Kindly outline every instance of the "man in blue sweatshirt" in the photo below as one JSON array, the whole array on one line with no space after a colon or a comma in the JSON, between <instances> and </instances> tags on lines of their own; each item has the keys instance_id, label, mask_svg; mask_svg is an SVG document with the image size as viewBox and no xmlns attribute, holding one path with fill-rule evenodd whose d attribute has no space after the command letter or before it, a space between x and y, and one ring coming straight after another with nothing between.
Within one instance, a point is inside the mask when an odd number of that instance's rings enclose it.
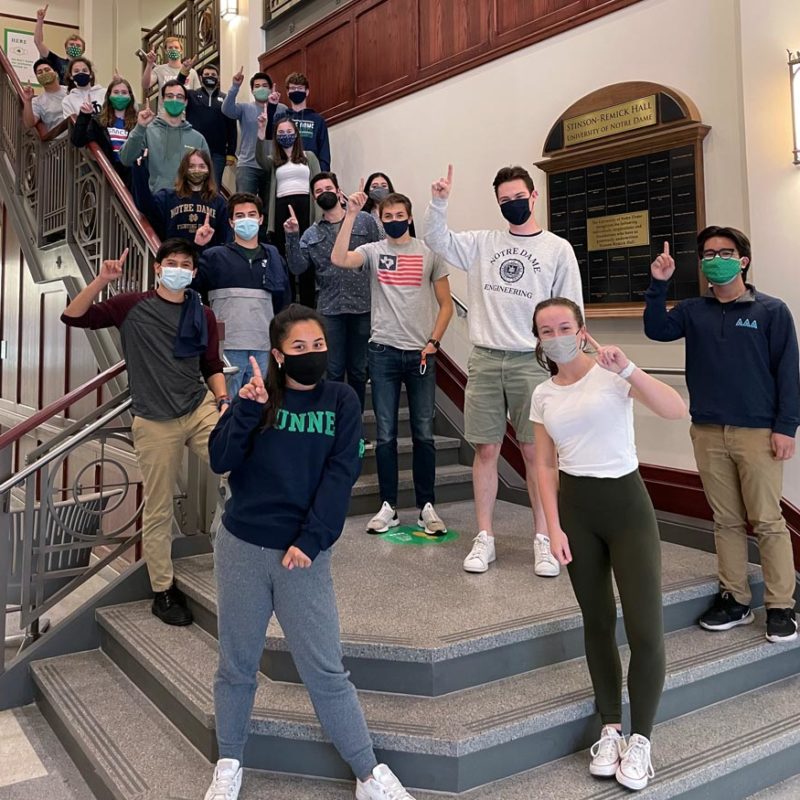
<instances>
[{"instance_id":1,"label":"man in blue sweatshirt","mask_svg":"<svg viewBox=\"0 0 800 800\"><path fill-rule=\"evenodd\" d=\"M258 241L258 232L263 222L263 204L257 196L245 193L232 195L228 202L228 214L234 233L234 242L224 245L210 248L202 255L198 272L192 287L207 299L218 320L225 323L224 354L231 364L240 370L229 378L228 389L230 396L236 396L242 384L250 380L250 356L255 357L263 373L266 373L269 353L269 326L272 319L290 300L288 275L285 263L275 247Z\"/></svg>"},{"instance_id":2,"label":"man in blue sweatshirt","mask_svg":"<svg viewBox=\"0 0 800 800\"><path fill-rule=\"evenodd\" d=\"M291 110L272 106L267 110L270 117L267 129L267 138L272 139L272 126L285 117L292 119L297 127L305 150L313 152L319 160L321 171L326 172L331 170L331 155L326 121L319 113L307 107L307 100L310 93L310 85L308 79L303 73L295 72L287 76L285 84L291 106Z\"/></svg>"},{"instance_id":3,"label":"man in blue sweatshirt","mask_svg":"<svg viewBox=\"0 0 800 800\"><path fill-rule=\"evenodd\" d=\"M768 641L783 642L797 638L795 611L795 573L790 536L780 508L784 462L795 455L795 434L800 420L800 359L793 319L786 304L757 290L745 281L751 262L751 247L747 236L735 228L710 226L697 236L702 272L710 284L706 295L680 302L668 313L666 306L669 281L676 269L666 241L663 252L653 263L644 316L645 335L654 340L671 341L686 337L686 380L690 395L691 433L697 465L714 518L715 539L719 565L720 592L711 608L698 619L701 627L715 632L754 622L747 574L747 525L750 521L758 541L764 578Z\"/></svg>"},{"instance_id":4,"label":"man in blue sweatshirt","mask_svg":"<svg viewBox=\"0 0 800 800\"><path fill-rule=\"evenodd\" d=\"M236 181L237 192L255 194L262 198L267 197L267 175L257 162L255 156L258 128L258 117L267 110L268 102L273 103L275 114L284 114L289 109L279 102L280 93L274 91L273 81L267 73L257 72L250 78L250 87L254 100L248 103L237 102L237 98L244 79L244 67L240 67L239 71L232 77L232 84L222 104L222 113L229 118L239 121L239 148L237 156ZM268 128L267 138L271 140L271 132Z\"/></svg>"}]
</instances>

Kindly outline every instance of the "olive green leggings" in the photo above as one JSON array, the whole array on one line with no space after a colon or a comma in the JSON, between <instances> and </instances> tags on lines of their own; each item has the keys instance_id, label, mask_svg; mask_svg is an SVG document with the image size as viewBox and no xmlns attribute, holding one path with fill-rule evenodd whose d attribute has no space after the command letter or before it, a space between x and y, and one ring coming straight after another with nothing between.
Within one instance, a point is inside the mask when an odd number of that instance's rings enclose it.
<instances>
[{"instance_id":1,"label":"olive green leggings","mask_svg":"<svg viewBox=\"0 0 800 800\"><path fill-rule=\"evenodd\" d=\"M560 472L559 511L561 526L568 538L573 559L568 568L570 579L583 615L586 657L597 704L603 724L618 724L622 718L622 670L615 634L617 613L612 584L612 570L618 588L630 653L628 680L632 727L631 732L650 737L664 683L665 667L661 582L661 553L659 533L652 504L638 470L619 478L576 477Z\"/></svg>"}]
</instances>

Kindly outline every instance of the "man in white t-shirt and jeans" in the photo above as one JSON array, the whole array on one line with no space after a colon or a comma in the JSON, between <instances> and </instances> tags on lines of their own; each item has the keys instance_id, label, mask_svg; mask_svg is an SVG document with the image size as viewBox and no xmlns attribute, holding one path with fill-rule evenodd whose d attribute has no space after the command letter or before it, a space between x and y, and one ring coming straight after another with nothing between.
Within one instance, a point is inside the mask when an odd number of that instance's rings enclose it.
<instances>
[{"instance_id":1,"label":"man in white t-shirt and jeans","mask_svg":"<svg viewBox=\"0 0 800 800\"><path fill-rule=\"evenodd\" d=\"M447 527L434 508L436 455L433 428L436 383L435 366L439 344L452 316L453 308L448 276L449 265L408 232L412 216L411 201L397 192L389 195L380 203L380 216L387 238L348 250L354 222L367 200L362 179L360 189L349 198L347 210L331 254L331 263L337 267L369 269L371 288L371 333L368 345L368 361L377 430L376 457L382 506L367 525L367 533L383 533L400 524L396 508L398 499L398 467L397 444L399 398L402 384L407 390L413 448L413 477L416 501L419 512L417 525L431 535L446 535Z\"/></svg>"},{"instance_id":2,"label":"man in white t-shirt and jeans","mask_svg":"<svg viewBox=\"0 0 800 800\"><path fill-rule=\"evenodd\" d=\"M582 307L582 288L576 256L568 241L540 228L532 212L537 195L531 175L521 166L500 168L493 182L496 200L510 228L456 233L448 229L446 215L454 171L450 164L447 176L432 183L432 199L425 217L425 243L449 263L467 272L470 304L468 316L470 340L474 346L468 362L468 379L465 398L465 438L474 446L473 481L478 531L463 567L467 572L484 573L496 558L493 519L498 487L498 461L509 415L526 467L526 480L534 518L535 574L555 578L561 569L551 553L544 512L536 490L534 433L530 417L531 397L536 386L550 376L535 361L536 338L532 332L533 312L539 301L556 296L568 297Z\"/></svg>"}]
</instances>

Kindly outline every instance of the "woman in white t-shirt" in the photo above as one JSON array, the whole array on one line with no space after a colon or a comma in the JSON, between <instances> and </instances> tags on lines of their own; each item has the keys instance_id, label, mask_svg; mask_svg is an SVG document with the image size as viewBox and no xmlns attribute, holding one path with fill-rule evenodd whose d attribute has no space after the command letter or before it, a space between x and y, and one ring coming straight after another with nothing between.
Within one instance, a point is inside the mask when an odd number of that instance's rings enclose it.
<instances>
[{"instance_id":1,"label":"woman in white t-shirt","mask_svg":"<svg viewBox=\"0 0 800 800\"><path fill-rule=\"evenodd\" d=\"M105 98L106 90L104 86L95 83L95 73L91 62L86 57L79 57L71 60L67 67L67 87L68 93L62 102L62 108L65 118L70 118L75 122L82 106L86 102L90 103L95 113L100 113Z\"/></svg>"},{"instance_id":2,"label":"woman in white t-shirt","mask_svg":"<svg viewBox=\"0 0 800 800\"><path fill-rule=\"evenodd\" d=\"M613 777L629 789L643 789L654 775L650 757L650 737L663 686L665 667L661 589L660 538L653 507L638 470L633 421L633 400L637 400L666 420L686 417L686 404L673 388L639 370L617 346L599 346L587 333L580 307L564 297L539 302L534 314L534 332L538 339L537 360L551 371L551 378L538 386L533 393L530 418L535 424L537 480L548 524L552 553L566 567L582 612L587 662L603 727L601 735L591 751L590 774L600 777ZM631 736L627 744L621 733L622 672L615 634L617 616L612 584L612 571L618 587L631 656L628 675L631 715ZM595 358L584 352L587 343L598 351Z\"/></svg>"}]
</instances>

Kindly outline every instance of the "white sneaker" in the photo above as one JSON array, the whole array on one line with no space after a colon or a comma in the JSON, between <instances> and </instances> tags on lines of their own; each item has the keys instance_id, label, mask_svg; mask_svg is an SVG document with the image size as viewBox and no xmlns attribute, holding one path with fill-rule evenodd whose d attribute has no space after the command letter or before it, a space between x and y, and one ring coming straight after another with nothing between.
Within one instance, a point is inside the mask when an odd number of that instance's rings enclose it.
<instances>
[{"instance_id":1,"label":"white sneaker","mask_svg":"<svg viewBox=\"0 0 800 800\"><path fill-rule=\"evenodd\" d=\"M220 759L217 763L211 784L203 800L237 800L242 782L242 769L238 760L231 759Z\"/></svg>"},{"instance_id":2,"label":"white sneaker","mask_svg":"<svg viewBox=\"0 0 800 800\"><path fill-rule=\"evenodd\" d=\"M418 523L418 527L423 528L425 532L430 535L442 536L447 533L447 528L444 522L439 516L431 503L426 503L419 513Z\"/></svg>"},{"instance_id":3,"label":"white sneaker","mask_svg":"<svg viewBox=\"0 0 800 800\"><path fill-rule=\"evenodd\" d=\"M372 771L372 778L364 782L357 780L355 796L356 800L414 800L386 764L380 764Z\"/></svg>"},{"instance_id":4,"label":"white sneaker","mask_svg":"<svg viewBox=\"0 0 800 800\"><path fill-rule=\"evenodd\" d=\"M616 779L621 785L633 790L640 790L646 787L650 779L654 777L654 771L651 760L651 744L648 739L638 734L633 734L623 752L620 764L616 772Z\"/></svg>"},{"instance_id":5,"label":"white sneaker","mask_svg":"<svg viewBox=\"0 0 800 800\"><path fill-rule=\"evenodd\" d=\"M380 510L367 524L366 531L370 534L386 533L390 528L399 526L399 518L395 509L387 502L383 502Z\"/></svg>"},{"instance_id":6,"label":"white sneaker","mask_svg":"<svg viewBox=\"0 0 800 800\"><path fill-rule=\"evenodd\" d=\"M483 573L487 571L490 563L496 560L494 537L489 535L485 530L480 532L473 541L473 545L470 552L463 562L463 567L465 571L475 573Z\"/></svg>"},{"instance_id":7,"label":"white sneaker","mask_svg":"<svg viewBox=\"0 0 800 800\"><path fill-rule=\"evenodd\" d=\"M607 725L602 728L601 737L590 749L591 760L589 770L592 775L599 777L615 777L625 746L625 739L618 730L612 726Z\"/></svg>"},{"instance_id":8,"label":"white sneaker","mask_svg":"<svg viewBox=\"0 0 800 800\"><path fill-rule=\"evenodd\" d=\"M546 577L557 577L560 573L560 564L552 553L550 547L550 542L549 537L543 534L537 533L534 540L535 567L534 571L537 576Z\"/></svg>"}]
</instances>

